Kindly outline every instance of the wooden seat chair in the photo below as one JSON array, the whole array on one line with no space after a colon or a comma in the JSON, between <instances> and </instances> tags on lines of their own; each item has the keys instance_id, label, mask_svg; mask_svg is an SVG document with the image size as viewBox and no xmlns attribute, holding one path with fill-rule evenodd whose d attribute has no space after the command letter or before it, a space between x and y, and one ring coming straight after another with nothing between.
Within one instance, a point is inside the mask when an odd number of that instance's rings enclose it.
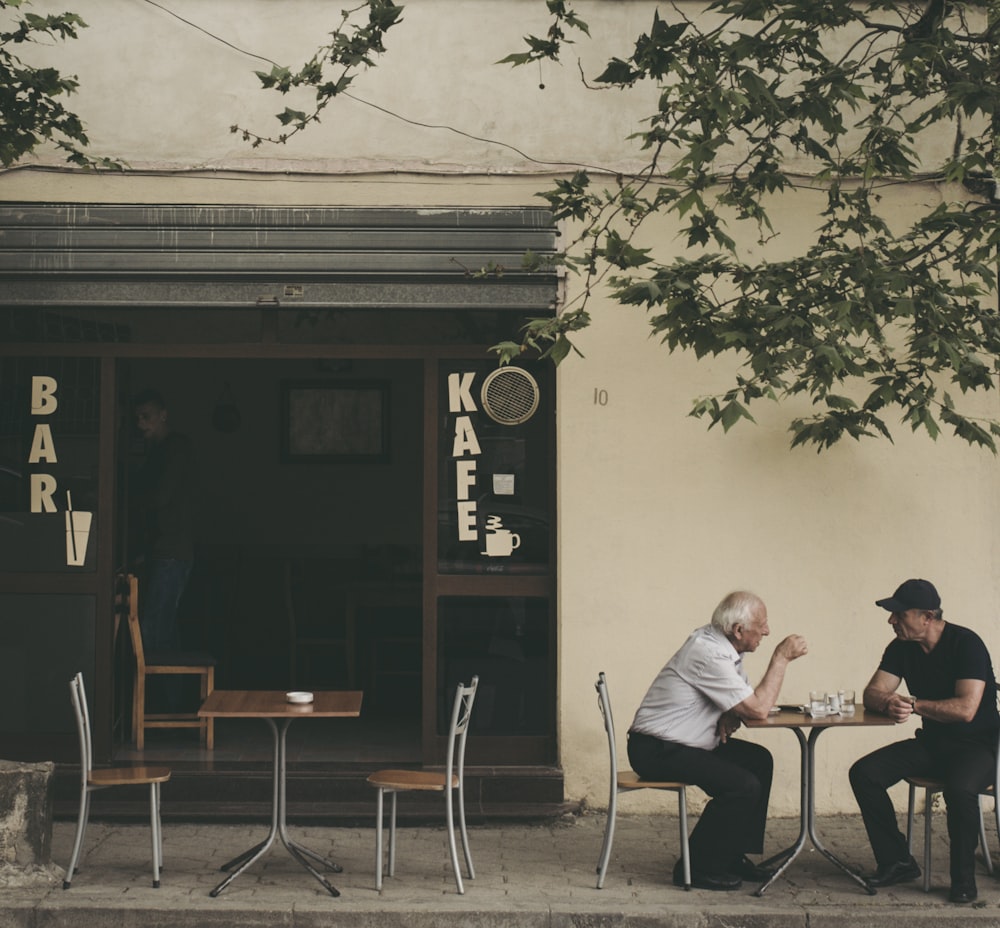
<instances>
[{"instance_id":1,"label":"wooden seat chair","mask_svg":"<svg viewBox=\"0 0 1000 928\"><path fill-rule=\"evenodd\" d=\"M390 828L387 875L394 876L395 861L397 793L407 791L436 791L444 793L447 828L451 861L459 894L464 894L464 889L457 852L454 822L453 794L457 789L459 827L469 879L474 879L475 874L469 846L465 815L464 784L464 766L466 742L471 714L478 684L478 676L474 676L468 686L458 683L452 711L447 745L446 768L443 772L416 770L381 770L370 775L366 781L377 789L376 858L376 888L381 891L383 878L384 793L391 794Z\"/></svg>"},{"instance_id":2,"label":"wooden seat chair","mask_svg":"<svg viewBox=\"0 0 1000 928\"><path fill-rule=\"evenodd\" d=\"M162 838L160 814L160 786L172 776L170 768L163 766L142 766L93 769L92 741L88 706L82 673L77 673L70 682L71 698L75 716L80 746L81 762L81 787L78 819L71 857L63 882L63 889L69 889L79 861L84 835L89 818L91 794L98 790L115 786L149 785L150 789L150 816L152 843L153 887L159 888L162 862Z\"/></svg>"},{"instance_id":3,"label":"wooden seat chair","mask_svg":"<svg viewBox=\"0 0 1000 928\"><path fill-rule=\"evenodd\" d=\"M916 791L921 788L924 792L924 837L923 860L923 891L930 892L932 854L931 853L933 795L944 791L945 786L944 782L933 778L917 777L905 777L908 787L907 831L906 832L908 852L912 854L912 840L914 827L916 800ZM986 796L994 798L993 809L994 823L998 837L1000 837L1000 805L997 801L998 789L1000 782L1000 735L998 735L997 760L993 783L980 793L979 824L979 840L987 873L993 875L994 869L988 845L982 803L982 798ZM1000 694L1000 684L996 689Z\"/></svg>"},{"instance_id":4,"label":"wooden seat chair","mask_svg":"<svg viewBox=\"0 0 1000 928\"><path fill-rule=\"evenodd\" d=\"M200 730L202 744L210 750L214 748L214 718L200 718L196 712L150 713L146 711L146 682L149 677L165 675L180 676L198 676L200 680L200 697L202 702L214 688L215 658L206 652L190 651L144 651L139 616L138 580L134 574L121 575L116 602L126 616L135 664L132 705L132 737L138 750L144 750L145 730L153 728L196 728Z\"/></svg>"},{"instance_id":5,"label":"wooden seat chair","mask_svg":"<svg viewBox=\"0 0 1000 928\"><path fill-rule=\"evenodd\" d=\"M674 792L678 795L679 813L679 833L685 890L691 890L691 872L688 836L687 801L686 789L690 784L678 781L655 781L642 779L632 770L618 770L617 763L615 728L605 672L600 672L595 685L598 695L598 701L608 741L610 782L608 809L605 832L597 869L597 888L602 889L610 859L615 827L618 795L642 789L650 789Z\"/></svg>"}]
</instances>

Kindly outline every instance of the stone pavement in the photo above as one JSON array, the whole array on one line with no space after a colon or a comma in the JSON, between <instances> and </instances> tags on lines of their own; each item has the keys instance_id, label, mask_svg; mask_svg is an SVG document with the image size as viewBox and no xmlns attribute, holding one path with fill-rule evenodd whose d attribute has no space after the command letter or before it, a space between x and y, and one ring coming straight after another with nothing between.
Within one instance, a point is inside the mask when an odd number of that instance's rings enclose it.
<instances>
[{"instance_id":1,"label":"stone pavement","mask_svg":"<svg viewBox=\"0 0 1000 928\"><path fill-rule=\"evenodd\" d=\"M603 890L595 890L595 870L605 819L602 813L588 813L545 823L481 825L469 828L477 875L461 897L455 893L443 827L404 827L399 832L396 877L386 880L381 894L374 889L374 831L365 827L289 826L292 838L342 863L345 871L330 878L343 895L334 899L278 845L214 900L207 894L220 878L219 865L264 837L265 824L164 824L165 866L160 889L152 889L148 826L133 824L90 823L81 866L69 891L61 889L62 870L71 849L74 823L57 821L53 830L53 859L61 865L26 877L0 872L0 928L188 928L271 925L305 928L334 925L350 928L449 928L454 925L472 928L636 928L655 925L706 928L885 928L889 926L1000 926L1000 885L979 866L979 902L959 907L947 902L947 853L943 815L936 816L932 892L925 894L919 882L866 894L815 850L806 850L761 899L752 896L753 885L735 893L685 892L670 883L670 870L676 858L676 819L669 815L624 814L619 817L613 856ZM855 816L821 817L817 830L825 844L849 865L868 870L870 855L860 819ZM798 821L777 819L769 826L768 852L792 843Z\"/></svg>"}]
</instances>

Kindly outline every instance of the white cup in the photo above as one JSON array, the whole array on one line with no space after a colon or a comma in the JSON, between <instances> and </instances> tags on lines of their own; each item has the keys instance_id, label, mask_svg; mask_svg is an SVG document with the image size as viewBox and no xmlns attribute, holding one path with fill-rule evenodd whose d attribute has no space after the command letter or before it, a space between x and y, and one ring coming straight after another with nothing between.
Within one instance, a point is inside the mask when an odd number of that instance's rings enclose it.
<instances>
[{"instance_id":1,"label":"white cup","mask_svg":"<svg viewBox=\"0 0 1000 928\"><path fill-rule=\"evenodd\" d=\"M829 714L840 714L841 710L841 701L839 692L833 692L828 694L827 700L828 710Z\"/></svg>"}]
</instances>

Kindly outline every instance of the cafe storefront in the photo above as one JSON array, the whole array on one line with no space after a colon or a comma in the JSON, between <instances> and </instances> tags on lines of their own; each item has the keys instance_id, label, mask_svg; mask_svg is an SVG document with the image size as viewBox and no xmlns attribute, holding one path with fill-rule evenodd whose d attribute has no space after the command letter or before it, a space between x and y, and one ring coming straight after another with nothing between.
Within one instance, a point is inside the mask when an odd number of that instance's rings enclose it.
<instances>
[{"instance_id":1,"label":"cafe storefront","mask_svg":"<svg viewBox=\"0 0 1000 928\"><path fill-rule=\"evenodd\" d=\"M481 683L469 760L472 764L556 770L555 377L545 363L498 368L488 347L515 336L527 317L555 311L556 274L519 272L522 252L554 252L556 230L549 212L530 208L480 210L9 203L0 207L0 676L5 710L0 732L6 758L76 762L76 746L66 683L81 669L90 691L97 758L131 757L127 701L133 664L114 606L115 575L138 566L133 486L145 452L133 420L132 396L151 387L166 397L173 427L191 439L198 461L195 564L179 616L184 643L214 653L217 688L360 688L366 703L350 759L434 765L443 757L447 708L454 685L478 672ZM204 774L217 766L189 732L172 732L154 746Z\"/></svg>"}]
</instances>

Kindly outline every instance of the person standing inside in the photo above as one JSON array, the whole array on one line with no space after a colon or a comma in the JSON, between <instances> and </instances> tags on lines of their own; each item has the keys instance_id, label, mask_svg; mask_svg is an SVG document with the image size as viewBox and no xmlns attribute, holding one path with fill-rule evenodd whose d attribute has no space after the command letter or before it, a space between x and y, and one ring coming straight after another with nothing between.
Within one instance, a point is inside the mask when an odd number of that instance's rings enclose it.
<instances>
[{"instance_id":1,"label":"person standing inside","mask_svg":"<svg viewBox=\"0 0 1000 928\"><path fill-rule=\"evenodd\" d=\"M145 390L135 397L136 424L146 443L146 459L137 479L141 509L141 554L143 565L139 615L144 649L151 651L178 650L181 645L177 620L178 607L190 576L194 560L194 501L197 472L192 444L186 436L172 430L166 403L161 395L153 390Z\"/></svg>"},{"instance_id":2,"label":"person standing inside","mask_svg":"<svg viewBox=\"0 0 1000 928\"><path fill-rule=\"evenodd\" d=\"M755 651L769 631L767 609L761 598L750 592L738 591L727 595L716 607L710 624L696 629L655 678L638 709L629 731L628 754L632 769L643 779L678 780L697 785L711 797L689 838L692 884L700 889L737 890L744 879L762 882L773 872L749 860L747 853L762 853L773 767L771 753L761 745L730 737L745 719L765 719L776 702L789 663L808 652L805 638L791 634L776 646L764 676L755 688L749 684L742 655ZM678 861L673 874L674 884L683 885L682 861Z\"/></svg>"},{"instance_id":3,"label":"person standing inside","mask_svg":"<svg viewBox=\"0 0 1000 928\"><path fill-rule=\"evenodd\" d=\"M977 899L974 866L979 833L979 793L994 781L996 766L996 749L1000 719L997 709L996 684L991 657L983 641L974 631L944 621L940 597L932 582L912 578L899 586L892 596L875 602L888 612L895 639L887 645L878 668L864 691L864 708L890 716L898 724L918 715L923 721L914 738L885 746L858 760L850 769L850 780L876 860L877 870L867 881L874 888L916 880L921 872L897 823L888 788L909 775L943 780L950 848L950 902L967 903ZM896 693L903 681L910 695Z\"/></svg>"}]
</instances>

